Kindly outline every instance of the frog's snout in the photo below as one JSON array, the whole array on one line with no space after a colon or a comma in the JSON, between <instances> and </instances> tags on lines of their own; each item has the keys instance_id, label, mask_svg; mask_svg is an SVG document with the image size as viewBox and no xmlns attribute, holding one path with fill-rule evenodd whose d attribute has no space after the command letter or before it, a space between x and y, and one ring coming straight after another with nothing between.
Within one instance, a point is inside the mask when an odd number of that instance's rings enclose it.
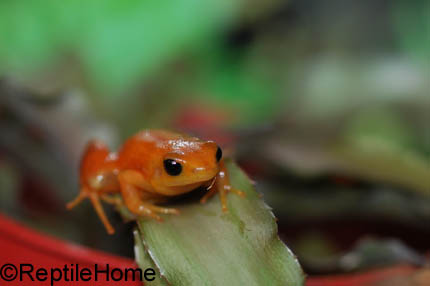
<instances>
[{"instance_id":1,"label":"frog's snout","mask_svg":"<svg viewBox=\"0 0 430 286\"><path fill-rule=\"evenodd\" d=\"M193 176L196 180L200 181L209 180L216 176L219 170L218 171L218 166L216 166L212 168L204 167L197 167L193 169L192 170Z\"/></svg>"},{"instance_id":2,"label":"frog's snout","mask_svg":"<svg viewBox=\"0 0 430 286\"><path fill-rule=\"evenodd\" d=\"M195 174L203 173L208 169L204 167L197 167L195 168L191 171Z\"/></svg>"}]
</instances>

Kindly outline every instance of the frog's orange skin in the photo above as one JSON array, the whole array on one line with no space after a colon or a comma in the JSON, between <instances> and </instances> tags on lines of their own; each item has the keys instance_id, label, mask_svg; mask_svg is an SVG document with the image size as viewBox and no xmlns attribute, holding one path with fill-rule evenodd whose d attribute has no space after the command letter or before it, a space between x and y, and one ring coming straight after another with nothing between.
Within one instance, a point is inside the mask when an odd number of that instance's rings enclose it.
<instances>
[{"instance_id":1,"label":"frog's orange skin","mask_svg":"<svg viewBox=\"0 0 430 286\"><path fill-rule=\"evenodd\" d=\"M154 203L164 201L167 197L187 193L201 186L205 186L210 190L201 198L202 203L219 191L223 211L227 211L226 195L230 191L244 197L244 192L232 188L217 144L211 141L204 141L194 137L163 130L143 130L127 140L117 153L111 153L103 143L96 141L91 141L88 145L81 161L80 176L81 191L77 198L66 205L69 210L88 197L109 234L114 234L114 229L109 222L100 203L100 199L108 203L126 206L135 215L150 217L160 221L162 220L158 213L171 214L180 214L177 209L156 206ZM180 164L180 174L169 174L165 166L165 160L172 161L176 168ZM122 200L109 195L116 193L122 194Z\"/></svg>"}]
</instances>

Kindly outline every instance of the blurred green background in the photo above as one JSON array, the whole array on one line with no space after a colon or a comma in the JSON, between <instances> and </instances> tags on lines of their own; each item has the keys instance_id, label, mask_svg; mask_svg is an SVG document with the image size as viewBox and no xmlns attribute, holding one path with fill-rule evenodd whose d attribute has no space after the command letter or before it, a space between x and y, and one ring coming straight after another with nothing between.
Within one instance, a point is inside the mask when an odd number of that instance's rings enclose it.
<instances>
[{"instance_id":1,"label":"blurred green background","mask_svg":"<svg viewBox=\"0 0 430 286\"><path fill-rule=\"evenodd\" d=\"M88 203L71 212L65 212L64 204L78 193L77 171L81 152L87 141L94 137L104 140L115 150L125 138L144 128L166 128L180 130L219 142L228 154L236 159L254 180L279 219L280 234L296 254L308 273L328 273L346 271L399 262L422 263L430 237L430 46L430 1L364 1L342 0L333 1L229 0L136 1L2 0L0 4L0 211L49 233L97 248L132 257L130 225L123 224L116 213L110 213L120 234L108 238ZM384 253L383 259L374 258L375 249Z\"/></svg>"}]
</instances>

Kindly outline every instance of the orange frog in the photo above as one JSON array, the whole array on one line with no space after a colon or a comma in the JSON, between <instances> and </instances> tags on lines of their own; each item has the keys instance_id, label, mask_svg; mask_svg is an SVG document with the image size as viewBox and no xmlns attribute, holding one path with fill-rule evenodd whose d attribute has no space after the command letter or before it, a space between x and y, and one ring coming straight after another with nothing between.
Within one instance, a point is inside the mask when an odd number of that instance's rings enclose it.
<instances>
[{"instance_id":1,"label":"orange frog","mask_svg":"<svg viewBox=\"0 0 430 286\"><path fill-rule=\"evenodd\" d=\"M108 233L113 235L114 229L108 220L100 203L100 199L108 203L118 205L125 205L134 215L145 216L161 221L163 220L157 213L168 214L179 214L178 209L162 207L155 204L166 200L167 197L183 194L202 186L206 187L208 191L201 199L202 203L219 191L223 212L227 211L227 203L226 196L228 192L232 192L243 197L245 193L232 187L222 158L222 152L216 143L209 141L204 141L194 137L163 130L144 130L128 139L117 153L111 153L103 142L91 141L88 145L82 159L80 169L80 178L81 190L79 195L71 202L67 204L67 208L71 209L85 199L89 198ZM115 193L120 193L123 198L111 196Z\"/></svg>"}]
</instances>

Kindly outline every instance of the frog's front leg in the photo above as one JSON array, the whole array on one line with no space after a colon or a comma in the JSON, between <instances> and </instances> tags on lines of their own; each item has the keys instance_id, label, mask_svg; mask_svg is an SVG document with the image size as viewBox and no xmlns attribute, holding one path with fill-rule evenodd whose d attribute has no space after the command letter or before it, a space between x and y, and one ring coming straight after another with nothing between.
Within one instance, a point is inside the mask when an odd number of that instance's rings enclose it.
<instances>
[{"instance_id":1,"label":"frog's front leg","mask_svg":"<svg viewBox=\"0 0 430 286\"><path fill-rule=\"evenodd\" d=\"M171 214L179 214L178 209L160 207L155 205L149 201L145 201L144 196L140 195L147 185L147 183L142 174L136 171L132 170L124 170L118 175L118 179L120 184L120 188L124 202L127 207L132 213L137 215L150 217L159 221L162 221L162 218L156 213Z\"/></svg>"},{"instance_id":2,"label":"frog's front leg","mask_svg":"<svg viewBox=\"0 0 430 286\"><path fill-rule=\"evenodd\" d=\"M205 195L201 198L200 203L206 203L207 199L211 197L219 191L223 213L228 211L227 202L227 196L228 192L231 192L242 197L245 197L245 193L242 191L235 188L231 186L228 173L223 160L220 163L220 170L215 179L215 183L214 184Z\"/></svg>"}]
</instances>

